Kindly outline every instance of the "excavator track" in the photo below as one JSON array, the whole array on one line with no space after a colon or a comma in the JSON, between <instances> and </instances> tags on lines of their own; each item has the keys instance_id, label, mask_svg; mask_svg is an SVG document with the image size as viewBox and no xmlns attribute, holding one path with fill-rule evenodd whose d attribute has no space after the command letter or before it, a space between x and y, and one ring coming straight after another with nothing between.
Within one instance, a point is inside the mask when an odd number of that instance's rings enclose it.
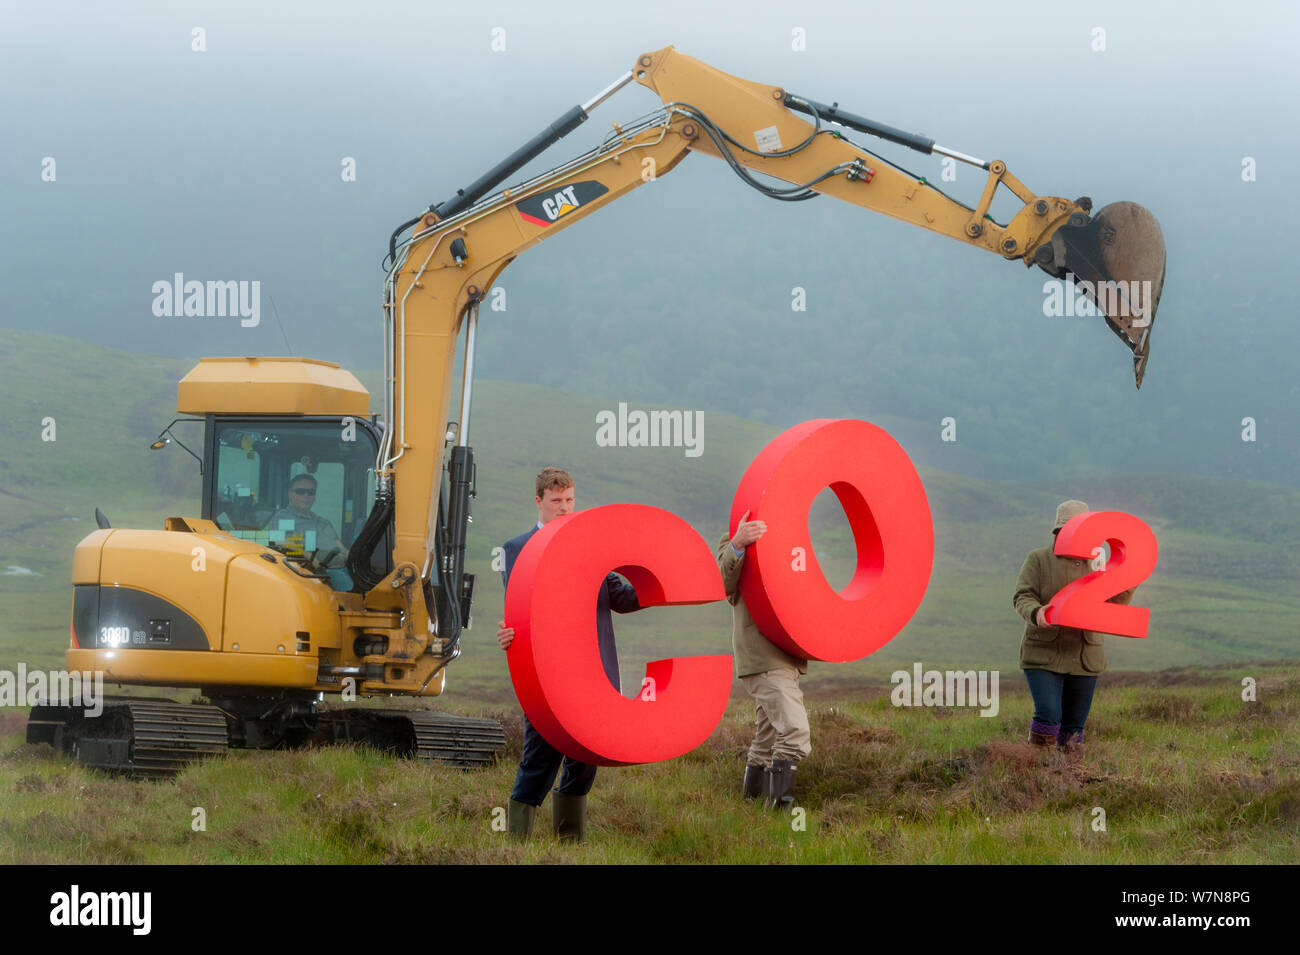
<instances>
[{"instance_id":1,"label":"excavator track","mask_svg":"<svg viewBox=\"0 0 1300 955\"><path fill-rule=\"evenodd\" d=\"M133 731L130 772L134 775L151 778L161 778L176 775L189 762L195 759L225 753L228 748L228 733L226 717L218 708L206 705L149 702L127 704Z\"/></svg>"},{"instance_id":2,"label":"excavator track","mask_svg":"<svg viewBox=\"0 0 1300 955\"><path fill-rule=\"evenodd\" d=\"M471 768L493 764L504 749L506 741L503 728L495 719L460 717L434 712L418 712L405 714L412 722L416 737L417 748L415 756L420 759L433 760Z\"/></svg>"},{"instance_id":3,"label":"excavator track","mask_svg":"<svg viewBox=\"0 0 1300 955\"><path fill-rule=\"evenodd\" d=\"M479 768L493 764L505 747L505 735L502 726L493 719L468 717L433 711L397 710L343 709L320 713L320 719L329 726L336 741L360 742L400 756L439 762L465 768Z\"/></svg>"},{"instance_id":4,"label":"excavator track","mask_svg":"<svg viewBox=\"0 0 1300 955\"><path fill-rule=\"evenodd\" d=\"M144 778L166 778L177 775L190 761L227 752L229 744L227 718L221 710L213 706L158 700L106 702L101 714L95 717L86 716L79 709L55 704L34 707L29 720L27 737L29 742L47 742L72 755L80 763L92 768Z\"/></svg>"},{"instance_id":5,"label":"excavator track","mask_svg":"<svg viewBox=\"0 0 1300 955\"><path fill-rule=\"evenodd\" d=\"M237 731L242 725L239 716L212 705L155 700L106 700L101 715L88 717L81 708L59 703L35 705L28 720L27 742L49 744L91 768L143 778L168 778L176 775L193 760L226 753L231 746L231 720ZM491 766L505 747L505 730L493 719L460 716L434 711L349 708L317 711L311 717L316 743L345 742L361 743L399 757L434 761L468 769ZM246 746L246 734L236 736L234 746Z\"/></svg>"}]
</instances>

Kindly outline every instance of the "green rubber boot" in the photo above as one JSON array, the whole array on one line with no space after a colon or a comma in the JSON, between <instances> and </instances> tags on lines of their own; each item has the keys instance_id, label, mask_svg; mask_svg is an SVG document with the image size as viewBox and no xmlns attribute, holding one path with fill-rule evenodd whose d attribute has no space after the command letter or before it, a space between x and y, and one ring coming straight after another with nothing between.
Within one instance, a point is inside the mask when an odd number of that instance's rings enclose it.
<instances>
[{"instance_id":1,"label":"green rubber boot","mask_svg":"<svg viewBox=\"0 0 1300 955\"><path fill-rule=\"evenodd\" d=\"M508 834L512 839L526 840L531 836L537 807L510 799L507 810Z\"/></svg>"},{"instance_id":2,"label":"green rubber boot","mask_svg":"<svg viewBox=\"0 0 1300 955\"><path fill-rule=\"evenodd\" d=\"M773 759L769 774L769 793L767 804L770 809L777 809L789 812L793 807L795 799L795 778L797 770L797 764L792 761L780 759Z\"/></svg>"},{"instance_id":3,"label":"green rubber boot","mask_svg":"<svg viewBox=\"0 0 1300 955\"><path fill-rule=\"evenodd\" d=\"M556 836L561 840L581 842L585 839L586 805L587 795L578 796L568 795L555 791L552 795L553 825Z\"/></svg>"}]
</instances>

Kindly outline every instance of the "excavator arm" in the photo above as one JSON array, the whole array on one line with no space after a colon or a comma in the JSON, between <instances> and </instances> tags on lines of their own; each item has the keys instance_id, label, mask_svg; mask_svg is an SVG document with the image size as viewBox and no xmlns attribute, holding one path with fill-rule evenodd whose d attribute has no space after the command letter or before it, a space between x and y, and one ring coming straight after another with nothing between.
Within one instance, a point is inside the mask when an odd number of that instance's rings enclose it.
<instances>
[{"instance_id":1,"label":"excavator arm","mask_svg":"<svg viewBox=\"0 0 1300 955\"><path fill-rule=\"evenodd\" d=\"M1115 203L1091 217L1092 203L1087 197L1074 200L1033 194L1000 160L986 161L937 145L932 139L899 130L785 90L733 77L670 48L640 56L633 71L636 81L655 91L669 109L698 124L694 149L804 188L775 198L803 198L806 191L829 195L1030 265L1036 264L1057 278L1071 278L1101 310L1109 325L1133 352L1136 385L1141 385L1149 348L1149 334L1163 283L1166 250L1155 216L1133 203ZM856 144L829 124L865 133L926 154L938 154L983 169L988 175L975 208L964 205L925 180ZM1000 185L1014 194L1022 206L1006 226L993 221L989 209ZM794 111L813 117L815 126L795 115Z\"/></svg>"},{"instance_id":2,"label":"excavator arm","mask_svg":"<svg viewBox=\"0 0 1300 955\"><path fill-rule=\"evenodd\" d=\"M381 525L394 524L393 572L381 581L366 578L367 548L354 546L349 568L367 585L366 608L403 611L408 640L400 655L424 657L429 679L454 656L468 602L463 571L465 532L474 480L469 425L478 306L506 266L520 253L671 170L693 150L725 160L744 183L775 199L796 202L826 194L1072 280L1100 307L1109 325L1133 352L1136 380L1141 384L1164 273L1164 243L1154 216L1132 203L1116 203L1091 216L1091 200L1035 195L998 160L987 162L782 89L736 78L668 47L638 57L632 70L588 102L571 110L470 185L399 227L390 241L384 299L387 428L378 461L379 501L361 538L374 543ZM584 121L595 106L633 80L656 92L663 108L614 130L599 146L528 181L497 191L503 181ZM847 138L848 129L980 167L987 172L982 195L972 208ZM1020 199L1021 208L1006 225L993 221L988 210L1000 185ZM450 422L454 365L463 326L466 345L458 421Z\"/></svg>"}]
</instances>

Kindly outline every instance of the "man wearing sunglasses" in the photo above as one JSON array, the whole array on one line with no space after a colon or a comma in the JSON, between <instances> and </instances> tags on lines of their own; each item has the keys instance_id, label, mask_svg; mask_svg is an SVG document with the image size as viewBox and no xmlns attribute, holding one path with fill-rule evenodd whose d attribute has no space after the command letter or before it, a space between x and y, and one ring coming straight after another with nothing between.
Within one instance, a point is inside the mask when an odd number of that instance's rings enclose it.
<instances>
[{"instance_id":1,"label":"man wearing sunglasses","mask_svg":"<svg viewBox=\"0 0 1300 955\"><path fill-rule=\"evenodd\" d=\"M301 473L291 478L288 495L288 506L278 510L267 524L269 531L284 530L288 537L301 537L303 553L310 556L314 551L318 560L322 560L334 550L338 554L328 562L331 568L341 568L347 556L347 549L340 540L332 524L326 519L312 512L317 492L317 479L309 473Z\"/></svg>"}]
</instances>

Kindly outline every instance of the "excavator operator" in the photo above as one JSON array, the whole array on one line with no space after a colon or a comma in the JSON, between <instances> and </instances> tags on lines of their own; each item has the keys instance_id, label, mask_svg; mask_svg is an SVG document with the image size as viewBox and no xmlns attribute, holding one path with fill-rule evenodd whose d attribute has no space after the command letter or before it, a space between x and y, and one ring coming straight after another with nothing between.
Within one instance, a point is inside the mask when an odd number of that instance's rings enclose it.
<instances>
[{"instance_id":1,"label":"excavator operator","mask_svg":"<svg viewBox=\"0 0 1300 955\"><path fill-rule=\"evenodd\" d=\"M288 494L288 506L277 510L269 520L267 527L272 530L283 530L296 536L302 534L302 548L305 555L315 554L315 560L327 562L326 571L335 590L352 590L352 580L343 567L347 556L347 549L339 538L332 524L325 518L312 512L319 484L311 473L299 473L291 479Z\"/></svg>"}]
</instances>

